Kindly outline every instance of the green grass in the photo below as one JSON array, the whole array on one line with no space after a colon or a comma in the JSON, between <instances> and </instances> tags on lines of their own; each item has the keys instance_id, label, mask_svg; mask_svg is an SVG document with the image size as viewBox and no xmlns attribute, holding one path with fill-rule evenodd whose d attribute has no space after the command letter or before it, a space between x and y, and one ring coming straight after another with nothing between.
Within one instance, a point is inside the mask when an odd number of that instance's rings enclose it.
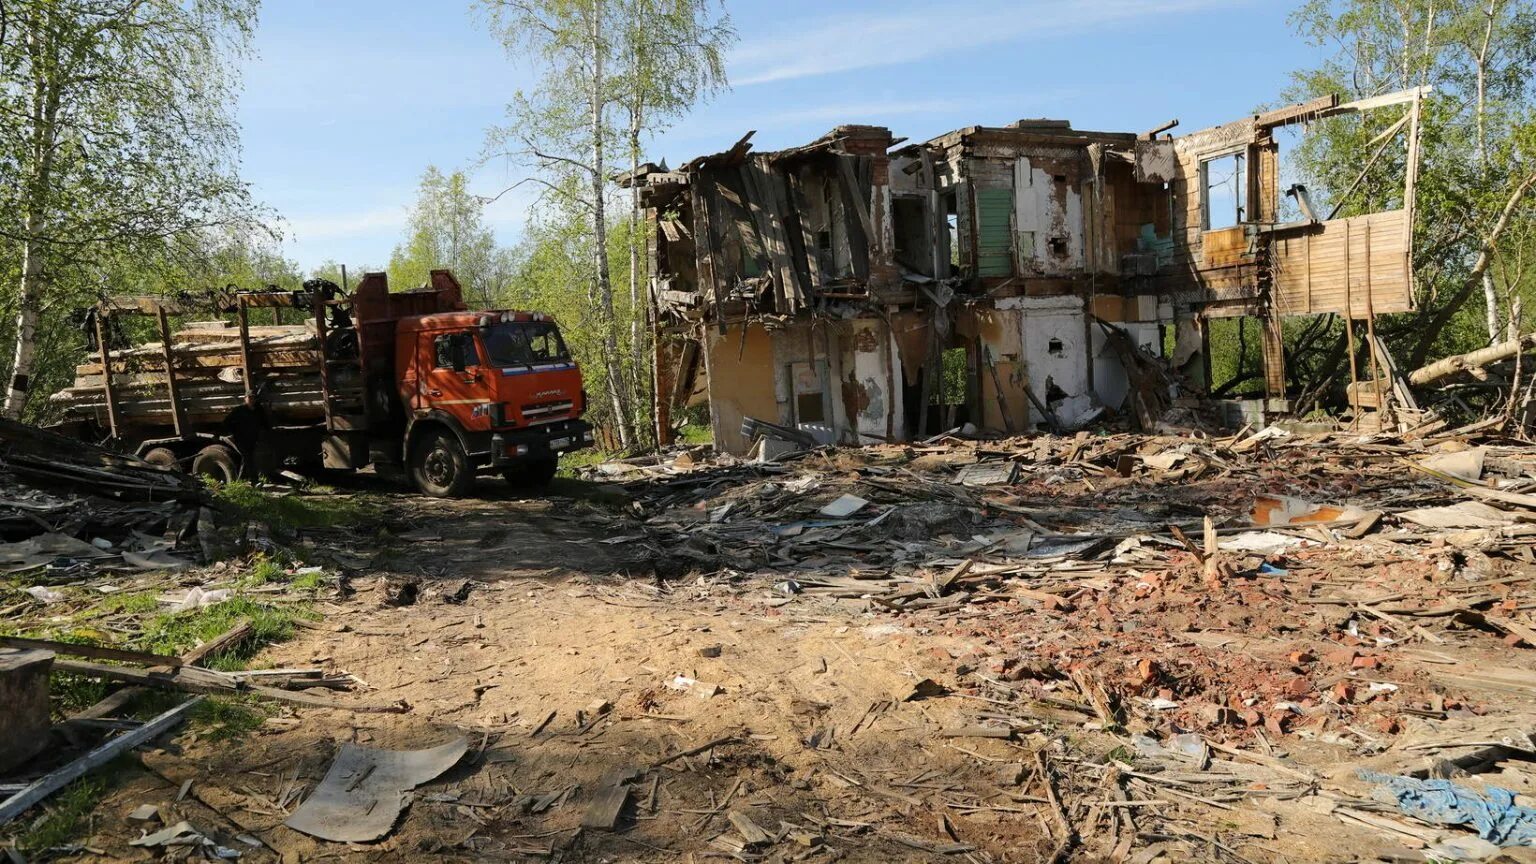
<instances>
[{"instance_id":1,"label":"green grass","mask_svg":"<svg viewBox=\"0 0 1536 864\"><path fill-rule=\"evenodd\" d=\"M45 804L45 815L20 834L17 838L17 845L26 856L37 856L51 848L67 845L80 837L82 825L104 797L111 786L119 763L114 763L107 768L82 778L67 786Z\"/></svg>"},{"instance_id":2,"label":"green grass","mask_svg":"<svg viewBox=\"0 0 1536 864\"><path fill-rule=\"evenodd\" d=\"M133 614L145 614L159 610L158 592L148 591L144 592L128 593L112 595L94 607L96 615Z\"/></svg>"},{"instance_id":3,"label":"green grass","mask_svg":"<svg viewBox=\"0 0 1536 864\"><path fill-rule=\"evenodd\" d=\"M223 602L199 609L159 614L146 621L140 635L130 643L133 649L169 655L177 655L219 636L243 620L249 620L253 629L251 637L231 652L210 658L205 664L212 668L227 671L243 668L244 661L263 645L288 639L293 633L294 621L308 614L308 610L295 604L265 605L244 597L235 597Z\"/></svg>"},{"instance_id":4,"label":"green grass","mask_svg":"<svg viewBox=\"0 0 1536 864\"><path fill-rule=\"evenodd\" d=\"M218 501L242 513L246 518L262 522L274 527L297 528L317 528L351 526L379 521L382 517L382 507L377 501L361 496L303 495L292 493L273 493L259 489L245 481L237 481L215 487L214 496Z\"/></svg>"},{"instance_id":5,"label":"green grass","mask_svg":"<svg viewBox=\"0 0 1536 864\"><path fill-rule=\"evenodd\" d=\"M557 476L570 478L576 476L577 469L606 461L613 458L617 455L594 448L569 452L561 455L557 472Z\"/></svg>"},{"instance_id":6,"label":"green grass","mask_svg":"<svg viewBox=\"0 0 1536 864\"><path fill-rule=\"evenodd\" d=\"M678 443L689 445L712 444L713 440L712 430L707 424L702 426L689 423L681 427L677 439Z\"/></svg>"},{"instance_id":7,"label":"green grass","mask_svg":"<svg viewBox=\"0 0 1536 864\"><path fill-rule=\"evenodd\" d=\"M264 703L219 698L208 698L191 710L189 720L191 728L202 738L209 741L224 741L239 738L256 731L270 715Z\"/></svg>"}]
</instances>

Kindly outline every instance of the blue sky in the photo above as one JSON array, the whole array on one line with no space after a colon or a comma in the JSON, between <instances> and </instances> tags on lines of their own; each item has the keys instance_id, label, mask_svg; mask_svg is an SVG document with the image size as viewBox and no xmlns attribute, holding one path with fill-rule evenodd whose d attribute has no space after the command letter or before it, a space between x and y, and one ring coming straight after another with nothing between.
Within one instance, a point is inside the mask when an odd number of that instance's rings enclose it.
<instances>
[{"instance_id":1,"label":"blue sky","mask_svg":"<svg viewBox=\"0 0 1536 864\"><path fill-rule=\"evenodd\" d=\"M650 155L675 165L691 156L724 149L750 128L759 150L801 144L843 122L877 123L918 141L967 124L999 125L1023 117L1064 117L1078 128L1141 132L1177 116L1184 132L1224 122L1278 99L1291 70L1316 62L1316 50L1296 39L1285 20L1297 3L1276 0L901 0L727 0L740 37L727 66L734 87L654 140ZM493 195L523 176L514 166L478 163L486 129L503 121L510 94L529 83L530 71L509 60L467 3L443 0L266 0L256 41L258 57L247 69L240 115L244 132L244 172L260 199L285 218L285 253L309 270L329 258L356 265L385 263L402 234L417 181L427 164L472 171L474 192ZM485 215L503 243L516 241L535 202L528 186L491 204Z\"/></svg>"}]
</instances>

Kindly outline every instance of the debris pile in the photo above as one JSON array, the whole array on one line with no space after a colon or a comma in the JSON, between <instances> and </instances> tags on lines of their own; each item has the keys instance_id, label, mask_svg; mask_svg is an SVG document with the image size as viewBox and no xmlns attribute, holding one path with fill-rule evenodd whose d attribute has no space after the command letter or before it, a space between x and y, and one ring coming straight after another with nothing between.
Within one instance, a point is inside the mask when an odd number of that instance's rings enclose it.
<instances>
[{"instance_id":1,"label":"debris pile","mask_svg":"<svg viewBox=\"0 0 1536 864\"><path fill-rule=\"evenodd\" d=\"M1238 802L1268 801L1254 837L1273 837L1281 801L1311 797L1324 803L1290 808L1295 819L1323 815L1386 835L1421 856L1480 861L1519 841L1489 832L1485 818L1528 818L1495 783L1528 792L1534 777L1516 766L1536 752L1530 726L1536 606L1536 450L1487 421L1445 433L1441 422L1411 434L1305 433L1275 427L1223 437L1075 436L982 442L948 438L921 445L809 451L764 464L688 452L649 464L599 465L594 474L623 482L644 532L621 539L648 543L660 561L679 562L704 584L736 592L772 614L807 616L830 604L974 646L950 657L953 678L918 682L908 700L945 692L976 701L969 721L941 737L1020 741L1043 730L1073 728L1118 739L1123 757L1077 761L1061 775L1060 849L1097 832L1106 851L1140 845L1163 854L1245 860L1206 835L1190 834L1165 807L1189 806L1235 819ZM1029 774L1056 801L1049 765ZM1355 765L1390 791L1386 797L1354 775ZM1458 777L1474 791L1426 777ZM1442 826L1471 823L1482 837Z\"/></svg>"},{"instance_id":2,"label":"debris pile","mask_svg":"<svg viewBox=\"0 0 1536 864\"><path fill-rule=\"evenodd\" d=\"M1483 710L1481 697L1450 695L1499 675L1461 661L1418 667L1401 662L1404 654L1459 643L1491 651L1536 648L1536 625L1528 617L1536 508L1536 450L1499 442L1478 445L1453 435L1410 440L1384 435L1302 435L1271 427L1257 433L1202 439L1129 435L974 442L953 439L925 446L816 451L774 465L723 458L709 464L690 452L665 463L622 467L645 530L610 542L647 541L672 569L752 575L772 588L770 607L822 598L887 613L936 612L925 624L976 638L978 653L956 659L956 679L1009 712L1018 725L1073 716L1103 728L1187 731L1241 739L1253 730L1365 741L1397 730L1401 716L1472 716Z\"/></svg>"},{"instance_id":3,"label":"debris pile","mask_svg":"<svg viewBox=\"0 0 1536 864\"><path fill-rule=\"evenodd\" d=\"M0 553L0 572L13 573L45 568L55 575L72 576L99 565L121 562L130 568L171 569L188 564L171 553L196 533L206 494L200 483L189 476L14 421L0 420Z\"/></svg>"}]
</instances>

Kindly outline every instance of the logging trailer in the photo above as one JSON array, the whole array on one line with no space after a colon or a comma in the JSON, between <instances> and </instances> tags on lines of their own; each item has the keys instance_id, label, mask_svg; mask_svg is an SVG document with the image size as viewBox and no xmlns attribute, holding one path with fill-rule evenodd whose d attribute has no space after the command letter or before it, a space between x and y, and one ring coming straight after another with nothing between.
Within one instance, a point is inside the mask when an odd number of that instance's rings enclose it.
<instances>
[{"instance_id":1,"label":"logging trailer","mask_svg":"<svg viewBox=\"0 0 1536 864\"><path fill-rule=\"evenodd\" d=\"M75 385L52 397L64 407L61 430L86 440L100 440L162 466L176 467L223 482L291 470L311 474L320 469L356 470L372 464L381 473L404 473L423 494L444 497L467 495L479 474L497 473L520 485L544 485L554 477L559 454L592 445L592 427L581 419L587 402L580 372L551 317L533 311L469 311L451 271L435 270L426 288L390 294L385 273L367 273L350 294L327 280L309 280L301 291L232 292L208 298L113 297L90 310L96 346L92 361L78 366ZM232 313L235 320L191 321L173 333L170 318ZM251 320L265 309L275 322L298 317L303 323L260 326ZM121 349L134 329L153 331L150 341ZM151 318L150 329L127 316Z\"/></svg>"}]
</instances>

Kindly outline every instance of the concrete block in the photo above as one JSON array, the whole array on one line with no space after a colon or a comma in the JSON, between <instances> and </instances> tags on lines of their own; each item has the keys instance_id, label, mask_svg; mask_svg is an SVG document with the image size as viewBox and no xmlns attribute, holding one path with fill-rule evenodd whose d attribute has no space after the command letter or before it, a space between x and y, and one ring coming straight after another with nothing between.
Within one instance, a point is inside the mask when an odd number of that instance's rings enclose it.
<instances>
[{"instance_id":1,"label":"concrete block","mask_svg":"<svg viewBox=\"0 0 1536 864\"><path fill-rule=\"evenodd\" d=\"M0 713L0 777L19 767L47 746L50 726L49 677L55 654L50 651L33 649L14 651L0 649Z\"/></svg>"}]
</instances>

